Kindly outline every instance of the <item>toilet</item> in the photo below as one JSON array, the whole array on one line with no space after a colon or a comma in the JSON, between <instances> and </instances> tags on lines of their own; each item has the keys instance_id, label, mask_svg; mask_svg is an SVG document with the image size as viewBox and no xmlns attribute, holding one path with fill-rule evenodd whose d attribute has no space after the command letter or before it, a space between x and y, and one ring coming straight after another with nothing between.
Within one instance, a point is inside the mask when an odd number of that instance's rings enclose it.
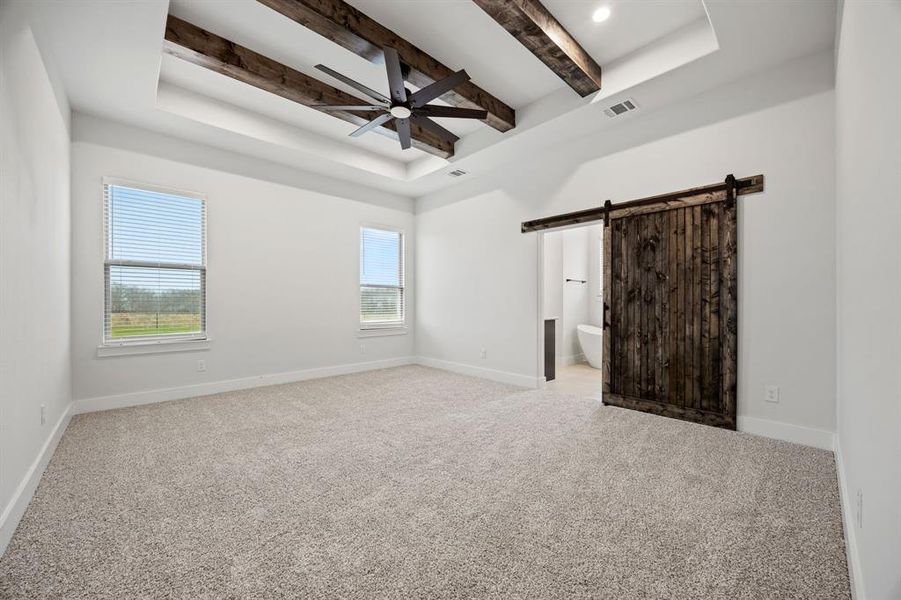
<instances>
[{"instance_id":1,"label":"toilet","mask_svg":"<svg viewBox=\"0 0 901 600\"><path fill-rule=\"evenodd\" d=\"M586 324L581 324L577 326L577 335L583 353L591 366L596 369L601 369L603 336L603 329L598 327Z\"/></svg>"}]
</instances>

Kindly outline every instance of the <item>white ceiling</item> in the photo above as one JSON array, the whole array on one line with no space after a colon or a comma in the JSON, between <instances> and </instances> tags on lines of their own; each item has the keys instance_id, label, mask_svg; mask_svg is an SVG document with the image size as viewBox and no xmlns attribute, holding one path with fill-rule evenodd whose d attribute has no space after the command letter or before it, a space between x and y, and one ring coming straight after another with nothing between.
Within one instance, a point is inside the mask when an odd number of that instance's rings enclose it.
<instances>
[{"instance_id":1,"label":"white ceiling","mask_svg":"<svg viewBox=\"0 0 901 600\"><path fill-rule=\"evenodd\" d=\"M700 0L542 0L544 4L568 31L600 65L608 65L649 44L696 21L706 18L704 6ZM595 23L590 17L600 5L611 8L611 17L603 23Z\"/></svg>"},{"instance_id":2,"label":"white ceiling","mask_svg":"<svg viewBox=\"0 0 901 600\"><path fill-rule=\"evenodd\" d=\"M322 80L327 77L312 68L321 62L375 89L385 89L384 66L368 62L253 0L134 0L70 0L63 5L51 0L36 0L43 6L40 42L47 46L75 110L214 146L276 160L282 164L412 197L452 184L446 172L459 167L472 171L508 162L543 147L613 125L600 109L627 94L636 98L643 109L626 119L640 119L642 112L752 73L828 47L834 42L835 2L757 2L741 0L543 0L550 10L605 69L602 92L583 100L470 0L349 0L357 7L452 68L465 68L474 82L517 109L517 127L504 135L478 122L442 119L441 123L462 137L450 163L413 149L402 152L395 141L373 133L351 140L352 125L159 52L168 12ZM600 4L612 7L612 17L601 25L593 22L590 15Z\"/></svg>"},{"instance_id":3,"label":"white ceiling","mask_svg":"<svg viewBox=\"0 0 901 600\"><path fill-rule=\"evenodd\" d=\"M347 137L357 126L321 112L299 105L292 101L259 89L193 64L165 54L161 62L160 80L177 86L283 122L290 125L347 143ZM375 134L362 136L353 141L354 145L389 158L406 163L419 157L418 152L404 152L396 141L384 136ZM336 81L334 86L344 88L344 84L338 85Z\"/></svg>"},{"instance_id":4,"label":"white ceiling","mask_svg":"<svg viewBox=\"0 0 901 600\"><path fill-rule=\"evenodd\" d=\"M422 0L415 2L402 1L350 0L351 4L409 41L452 69L465 69L475 83L513 108L522 108L565 84L559 79L471 0Z\"/></svg>"}]
</instances>

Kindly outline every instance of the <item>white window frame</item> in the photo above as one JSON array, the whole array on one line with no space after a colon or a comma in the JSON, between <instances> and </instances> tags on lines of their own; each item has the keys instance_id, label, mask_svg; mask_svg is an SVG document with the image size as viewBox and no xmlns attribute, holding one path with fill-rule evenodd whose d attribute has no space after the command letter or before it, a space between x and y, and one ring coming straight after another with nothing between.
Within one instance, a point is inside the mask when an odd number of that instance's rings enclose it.
<instances>
[{"instance_id":1,"label":"white window frame","mask_svg":"<svg viewBox=\"0 0 901 600\"><path fill-rule=\"evenodd\" d=\"M406 268L406 235L403 229L387 225L372 223L360 223L358 230L357 277L357 303L358 337L370 337L407 334L407 311ZM385 231L399 234L399 267L401 286L365 286L361 283L362 269L362 253L363 241L362 237L364 229L371 229ZM362 287L386 287L400 289L402 301L402 319L398 321L383 322L377 323L362 321Z\"/></svg>"},{"instance_id":2,"label":"white window frame","mask_svg":"<svg viewBox=\"0 0 901 600\"><path fill-rule=\"evenodd\" d=\"M207 288L207 199L205 194L187 190L172 188L112 177L102 177L102 198L101 205L103 268L104 289L101 328L101 341L98 347L98 356L115 356L125 354L139 354L201 350L209 348L206 292ZM110 197L106 190L112 186L118 186L196 199L202 203L202 265L158 263L148 261L116 260L111 259L109 223L107 219ZM171 334L125 338L112 338L107 336L107 329L110 286L109 275L111 266L125 266L155 268L188 269L200 271L201 299L201 332L185 334Z\"/></svg>"}]
</instances>

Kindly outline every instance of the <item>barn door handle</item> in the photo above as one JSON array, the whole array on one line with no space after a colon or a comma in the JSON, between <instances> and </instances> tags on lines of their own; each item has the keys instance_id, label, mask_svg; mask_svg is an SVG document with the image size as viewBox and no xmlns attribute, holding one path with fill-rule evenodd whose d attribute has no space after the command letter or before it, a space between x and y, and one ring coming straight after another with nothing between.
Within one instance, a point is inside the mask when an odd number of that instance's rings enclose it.
<instances>
[{"instance_id":1,"label":"barn door handle","mask_svg":"<svg viewBox=\"0 0 901 600\"><path fill-rule=\"evenodd\" d=\"M611 325L607 318L608 313L610 308L608 304L605 301L603 304L603 319L602 317L603 325L603 329L608 329Z\"/></svg>"}]
</instances>

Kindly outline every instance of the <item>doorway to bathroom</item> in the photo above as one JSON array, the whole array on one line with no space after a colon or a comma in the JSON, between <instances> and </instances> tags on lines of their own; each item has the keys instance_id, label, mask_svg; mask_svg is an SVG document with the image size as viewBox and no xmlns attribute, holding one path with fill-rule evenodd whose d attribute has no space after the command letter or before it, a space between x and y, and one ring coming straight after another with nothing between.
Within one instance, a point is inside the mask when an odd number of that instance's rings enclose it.
<instances>
[{"instance_id":1,"label":"doorway to bathroom","mask_svg":"<svg viewBox=\"0 0 901 600\"><path fill-rule=\"evenodd\" d=\"M541 330L543 335L542 370L548 388L601 400L602 384L601 370L602 362L604 305L603 300L603 222L597 222L587 225L543 232L542 241Z\"/></svg>"}]
</instances>

